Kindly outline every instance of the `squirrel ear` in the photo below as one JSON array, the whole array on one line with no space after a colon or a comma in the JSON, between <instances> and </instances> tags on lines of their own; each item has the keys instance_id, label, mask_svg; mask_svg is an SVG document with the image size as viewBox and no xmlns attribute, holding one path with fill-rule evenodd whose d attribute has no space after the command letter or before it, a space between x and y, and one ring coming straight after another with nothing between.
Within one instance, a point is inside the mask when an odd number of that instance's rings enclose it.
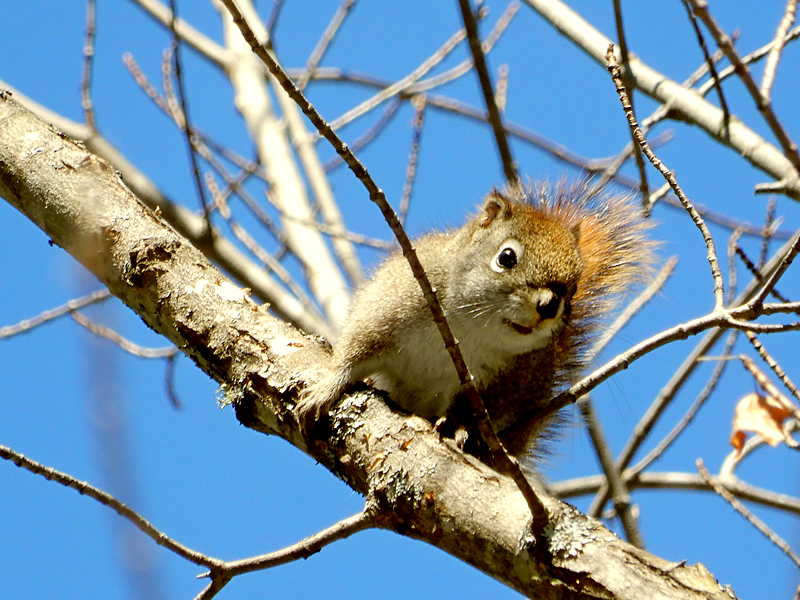
<instances>
[{"instance_id":1,"label":"squirrel ear","mask_svg":"<svg viewBox=\"0 0 800 600\"><path fill-rule=\"evenodd\" d=\"M482 208L484 215L479 223L482 228L486 228L494 221L499 218L504 218L511 213L511 204L508 198L503 195L495 188L485 200Z\"/></svg>"}]
</instances>

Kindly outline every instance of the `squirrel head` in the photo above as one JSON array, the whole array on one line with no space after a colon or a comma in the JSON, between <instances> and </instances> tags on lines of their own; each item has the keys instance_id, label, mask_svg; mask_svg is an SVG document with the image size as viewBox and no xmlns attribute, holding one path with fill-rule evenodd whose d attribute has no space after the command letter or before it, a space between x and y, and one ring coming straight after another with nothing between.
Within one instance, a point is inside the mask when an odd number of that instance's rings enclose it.
<instances>
[{"instance_id":1,"label":"squirrel head","mask_svg":"<svg viewBox=\"0 0 800 600\"><path fill-rule=\"evenodd\" d=\"M529 203L510 199L495 190L485 200L481 212L455 239L457 253L450 283L450 305L473 318L484 321L488 343L513 354L526 352L546 346L563 328L570 314L570 303L581 276L583 265L578 245L579 229L556 219Z\"/></svg>"}]
</instances>

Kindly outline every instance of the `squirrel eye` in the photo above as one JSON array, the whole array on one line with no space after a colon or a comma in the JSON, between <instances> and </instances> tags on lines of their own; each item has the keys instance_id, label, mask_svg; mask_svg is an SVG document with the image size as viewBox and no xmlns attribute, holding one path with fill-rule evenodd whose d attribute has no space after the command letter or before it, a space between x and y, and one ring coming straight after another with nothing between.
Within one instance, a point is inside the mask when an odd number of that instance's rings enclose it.
<instances>
[{"instance_id":1,"label":"squirrel eye","mask_svg":"<svg viewBox=\"0 0 800 600\"><path fill-rule=\"evenodd\" d=\"M507 239L501 246L499 251L495 256L491 264L492 269L497 272L502 273L514 268L522 257L523 249L520 243L516 240L512 239Z\"/></svg>"},{"instance_id":2,"label":"squirrel eye","mask_svg":"<svg viewBox=\"0 0 800 600\"><path fill-rule=\"evenodd\" d=\"M516 252L511 248L504 248L500 253L497 258L497 264L505 268L508 269L515 267L517 263L517 259Z\"/></svg>"}]
</instances>

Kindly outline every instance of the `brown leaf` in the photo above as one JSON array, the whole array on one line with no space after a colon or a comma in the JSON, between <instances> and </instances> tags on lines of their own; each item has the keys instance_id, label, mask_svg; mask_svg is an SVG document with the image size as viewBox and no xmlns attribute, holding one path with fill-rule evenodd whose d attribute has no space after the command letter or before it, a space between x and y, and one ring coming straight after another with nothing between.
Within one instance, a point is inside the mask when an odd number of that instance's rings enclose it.
<instances>
[{"instance_id":1,"label":"brown leaf","mask_svg":"<svg viewBox=\"0 0 800 600\"><path fill-rule=\"evenodd\" d=\"M732 434L730 442L740 453L747 435L745 432L753 432L761 435L767 443L774 447L782 441L793 447L794 442L784 428L784 422L787 418L798 415L798 410L793 403L780 393L765 395L751 393L742 398L736 406Z\"/></svg>"}]
</instances>

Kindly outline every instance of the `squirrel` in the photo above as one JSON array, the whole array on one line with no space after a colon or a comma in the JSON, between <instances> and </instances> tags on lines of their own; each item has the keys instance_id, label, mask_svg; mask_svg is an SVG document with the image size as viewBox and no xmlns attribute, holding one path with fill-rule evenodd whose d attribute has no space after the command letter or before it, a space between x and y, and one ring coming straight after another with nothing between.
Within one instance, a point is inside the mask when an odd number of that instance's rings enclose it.
<instances>
[{"instance_id":1,"label":"squirrel","mask_svg":"<svg viewBox=\"0 0 800 600\"><path fill-rule=\"evenodd\" d=\"M636 207L625 197L600 193L587 183L490 192L479 213L458 230L431 233L413 242L501 441L514 456L530 453L555 419L547 403L576 376L600 322L631 286L649 273L653 245L643 235L647 228ZM474 419L452 363L420 289L404 256L398 252L389 257L354 297L351 312L335 348L329 375L310 387L295 407L300 422L308 430L354 382L366 380L406 411L444 424L450 418L462 439L480 443L480 435L471 436ZM466 450L478 455L478 445Z\"/></svg>"}]
</instances>

